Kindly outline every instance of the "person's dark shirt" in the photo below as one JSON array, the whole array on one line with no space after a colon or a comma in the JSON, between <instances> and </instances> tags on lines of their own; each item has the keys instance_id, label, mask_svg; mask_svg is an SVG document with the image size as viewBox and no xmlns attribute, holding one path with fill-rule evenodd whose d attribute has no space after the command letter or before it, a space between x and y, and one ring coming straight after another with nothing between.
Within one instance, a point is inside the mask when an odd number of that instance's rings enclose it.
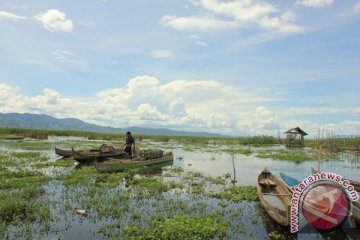
<instances>
[{"instance_id":1,"label":"person's dark shirt","mask_svg":"<svg viewBox=\"0 0 360 240\"><path fill-rule=\"evenodd\" d=\"M126 141L127 146L129 144L130 145L131 144L135 144L135 141L133 137L131 136L132 137L128 137L127 136Z\"/></svg>"}]
</instances>

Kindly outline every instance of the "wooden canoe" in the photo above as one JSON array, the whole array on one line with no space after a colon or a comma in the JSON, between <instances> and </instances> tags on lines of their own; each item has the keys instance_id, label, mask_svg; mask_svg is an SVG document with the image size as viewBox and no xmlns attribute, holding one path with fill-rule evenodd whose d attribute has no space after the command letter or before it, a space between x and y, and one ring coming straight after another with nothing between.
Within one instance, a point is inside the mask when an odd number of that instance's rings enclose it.
<instances>
[{"instance_id":1,"label":"wooden canoe","mask_svg":"<svg viewBox=\"0 0 360 240\"><path fill-rule=\"evenodd\" d=\"M129 169L140 168L159 168L164 166L171 165L173 162L173 157L172 153L168 153L163 156L164 157L159 158L146 160L138 157L134 159L109 159L105 161L101 162L97 162L95 165L97 170L100 172L115 172L124 171Z\"/></svg>"},{"instance_id":2,"label":"wooden canoe","mask_svg":"<svg viewBox=\"0 0 360 240\"><path fill-rule=\"evenodd\" d=\"M351 217L358 226L360 227L360 203L358 200L357 202L353 201L352 204L352 215Z\"/></svg>"},{"instance_id":3,"label":"wooden canoe","mask_svg":"<svg viewBox=\"0 0 360 240\"><path fill-rule=\"evenodd\" d=\"M72 149L72 155L74 159L80 163L85 164L87 164L93 162L97 160L100 154L99 152L81 151L79 151Z\"/></svg>"},{"instance_id":4,"label":"wooden canoe","mask_svg":"<svg viewBox=\"0 0 360 240\"><path fill-rule=\"evenodd\" d=\"M257 190L261 204L265 209L269 216L279 224L285 226L289 226L290 222L291 192L283 182L266 169L259 174L257 182Z\"/></svg>"},{"instance_id":5,"label":"wooden canoe","mask_svg":"<svg viewBox=\"0 0 360 240\"><path fill-rule=\"evenodd\" d=\"M129 155L122 150L117 150L113 152L108 153L104 153L98 150L81 151L77 151L73 149L72 150L72 155L75 160L81 163L86 164L96 161L103 161L109 158L127 158L128 156Z\"/></svg>"},{"instance_id":6,"label":"wooden canoe","mask_svg":"<svg viewBox=\"0 0 360 240\"><path fill-rule=\"evenodd\" d=\"M72 157L72 150L66 150L55 147L55 153L58 155L64 157L62 158L67 158Z\"/></svg>"},{"instance_id":7,"label":"wooden canoe","mask_svg":"<svg viewBox=\"0 0 360 240\"><path fill-rule=\"evenodd\" d=\"M350 184L354 187L356 191L360 192L360 181L352 180L344 178L342 179L344 180L348 180ZM311 169L312 174L318 173L317 172L312 166Z\"/></svg>"},{"instance_id":8,"label":"wooden canoe","mask_svg":"<svg viewBox=\"0 0 360 240\"><path fill-rule=\"evenodd\" d=\"M25 138L21 136L14 136L12 137L6 137L5 140L22 140Z\"/></svg>"}]
</instances>

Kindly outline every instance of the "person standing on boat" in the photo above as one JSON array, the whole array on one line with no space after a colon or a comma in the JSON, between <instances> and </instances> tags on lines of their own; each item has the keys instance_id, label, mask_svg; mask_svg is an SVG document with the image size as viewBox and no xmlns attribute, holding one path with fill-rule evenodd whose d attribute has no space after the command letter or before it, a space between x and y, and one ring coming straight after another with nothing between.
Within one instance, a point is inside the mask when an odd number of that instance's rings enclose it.
<instances>
[{"instance_id":1,"label":"person standing on boat","mask_svg":"<svg viewBox=\"0 0 360 240\"><path fill-rule=\"evenodd\" d=\"M125 149L124 151L130 156L132 156L132 153L135 152L135 140L132 136L131 132L127 132L126 135L127 133L126 141L125 139L126 143L122 146L124 147L125 145ZM132 145L133 147L133 152L132 149Z\"/></svg>"}]
</instances>

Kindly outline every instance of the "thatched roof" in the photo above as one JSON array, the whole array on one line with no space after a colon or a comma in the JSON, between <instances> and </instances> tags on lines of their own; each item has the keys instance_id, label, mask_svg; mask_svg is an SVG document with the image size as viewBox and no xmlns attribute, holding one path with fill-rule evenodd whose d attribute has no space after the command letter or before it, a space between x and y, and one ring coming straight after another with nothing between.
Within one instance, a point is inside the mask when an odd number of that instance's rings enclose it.
<instances>
[{"instance_id":1,"label":"thatched roof","mask_svg":"<svg viewBox=\"0 0 360 240\"><path fill-rule=\"evenodd\" d=\"M308 135L308 134L298 127L294 127L296 128L293 128L283 133L287 133L288 135L288 133L299 134L304 135Z\"/></svg>"}]
</instances>

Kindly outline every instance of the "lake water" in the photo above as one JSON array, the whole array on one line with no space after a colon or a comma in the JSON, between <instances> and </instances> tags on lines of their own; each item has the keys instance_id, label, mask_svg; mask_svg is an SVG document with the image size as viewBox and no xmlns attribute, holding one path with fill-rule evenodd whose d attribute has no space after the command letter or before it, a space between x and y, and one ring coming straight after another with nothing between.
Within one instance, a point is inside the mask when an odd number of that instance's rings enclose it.
<instances>
[{"instance_id":1,"label":"lake water","mask_svg":"<svg viewBox=\"0 0 360 240\"><path fill-rule=\"evenodd\" d=\"M311 167L317 168L317 160L313 160L301 162L288 161L272 159L264 159L256 157L256 152L263 150L277 150L286 148L280 145L269 147L251 148L254 153L249 156L238 154L229 154L223 151L223 146L212 146L190 150L180 144L172 143L152 143L152 146L158 146L174 152L174 166L184 168L183 176L191 172L198 172L205 176L221 177L229 173L233 175L235 170L236 185L247 185L256 186L257 176L265 167L277 176L281 171L299 180L311 175ZM252 202L244 201L237 203L229 201L224 211L223 219L229 221L227 239L247 238L260 239L360 239L360 230L350 230L342 227L326 233L317 231L309 225L301 226L301 231L297 234L291 235L288 229L281 227L269 218L259 202ZM97 239L105 236L95 230L102 225L111 223L111 219L92 217L87 218L75 214L72 207L80 204L81 195L89 194L80 188L69 192L60 181L54 178L46 185L46 190L54 204L52 208L53 215L57 216L57 220L53 223L53 227L57 229L56 233L51 231L46 238L55 238L59 236L65 239ZM354 180L360 181L360 158L354 154L340 153L337 160L321 160L321 171L333 172ZM162 205L172 201L178 200L189 205L204 206L205 211L220 211L219 200L200 196L192 196L183 192L178 193L171 191L163 194ZM124 210L125 216L120 217L123 224L128 223L131 216L131 211L138 211L144 213L152 214L151 211L159 211L160 207L151 207L156 205L156 199L150 198L141 200L141 204L135 201L129 203L129 211ZM51 162L58 158L54 153L53 148L56 144L61 142L62 147L73 141L83 141L87 139L70 137L66 138L56 137L48 140L49 150L40 150L44 154L48 156ZM5 141L0 143L0 150L9 149L13 143ZM231 213L242 209L242 215L236 216ZM64 201L71 206L64 208ZM112 197L111 192L104 197ZM175 181L180 181L180 178L174 177ZM121 183L120 189L125 186ZM255 215L257 219L250 218ZM12 151L19 151L17 148Z\"/></svg>"}]
</instances>

